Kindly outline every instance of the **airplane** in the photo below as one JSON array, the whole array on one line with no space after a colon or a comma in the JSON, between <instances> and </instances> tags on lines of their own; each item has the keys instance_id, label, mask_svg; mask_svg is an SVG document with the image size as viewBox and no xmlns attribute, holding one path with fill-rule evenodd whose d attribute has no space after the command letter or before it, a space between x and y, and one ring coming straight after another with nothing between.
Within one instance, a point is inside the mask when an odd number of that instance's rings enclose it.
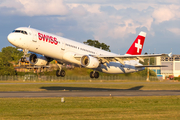
<instances>
[{"instance_id":1,"label":"airplane","mask_svg":"<svg viewBox=\"0 0 180 120\"><path fill-rule=\"evenodd\" d=\"M164 66L158 65L148 66L150 65L145 65L145 66L138 62L140 61L144 62L144 59L147 58L152 57L163 56L164 54L141 55L146 35L146 33L141 31L125 55L120 55L100 49L87 45L65 38L49 33L43 31L28 27L21 27L17 28L7 36L8 41L13 45L26 51L28 51L27 50L38 54L31 54L29 58L30 59L30 63L34 65L47 65L50 61L55 60L57 61L57 64L59 68L56 72L56 76L61 77L59 76L64 77L65 76L65 72L62 68L63 63L64 64L68 64L77 65L94 70L90 72L90 77L93 78L98 78L99 76L99 72L101 72L113 74L119 74L130 73L144 70L146 66L147 67L166 67Z\"/></svg>"}]
</instances>

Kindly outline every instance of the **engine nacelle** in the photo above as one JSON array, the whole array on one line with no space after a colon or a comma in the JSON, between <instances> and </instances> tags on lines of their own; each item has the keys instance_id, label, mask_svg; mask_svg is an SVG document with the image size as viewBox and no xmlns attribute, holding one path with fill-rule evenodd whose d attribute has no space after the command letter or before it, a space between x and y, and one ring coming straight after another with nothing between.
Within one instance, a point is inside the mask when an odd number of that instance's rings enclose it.
<instances>
[{"instance_id":1,"label":"engine nacelle","mask_svg":"<svg viewBox=\"0 0 180 120\"><path fill-rule=\"evenodd\" d=\"M29 58L30 63L33 65L47 65L48 63L48 59L42 55L36 54L31 54Z\"/></svg>"},{"instance_id":2,"label":"engine nacelle","mask_svg":"<svg viewBox=\"0 0 180 120\"><path fill-rule=\"evenodd\" d=\"M81 65L87 68L97 68L99 65L99 60L98 59L91 56L85 55L83 57L82 55L81 61Z\"/></svg>"}]
</instances>

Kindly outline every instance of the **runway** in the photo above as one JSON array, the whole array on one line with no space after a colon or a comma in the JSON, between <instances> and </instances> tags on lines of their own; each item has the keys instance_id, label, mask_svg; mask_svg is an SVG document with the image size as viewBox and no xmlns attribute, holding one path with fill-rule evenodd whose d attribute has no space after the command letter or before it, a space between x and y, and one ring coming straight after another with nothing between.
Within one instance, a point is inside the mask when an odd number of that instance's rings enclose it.
<instances>
[{"instance_id":1,"label":"runway","mask_svg":"<svg viewBox=\"0 0 180 120\"><path fill-rule=\"evenodd\" d=\"M141 90L141 88L143 88L145 84L169 84L167 85L176 84L180 84L180 82L176 83L172 82L162 82L158 83L154 82L151 83L147 82L127 82L107 83L89 83L87 84L131 84L136 85L137 83L137 86L127 89L118 89L104 88L84 87L73 87L70 85L75 84L84 84L86 85L87 83L79 82L78 83L72 82L74 83L0 83L0 85L13 85L20 84L25 85L36 84L36 85L40 84L44 84L44 85L48 84L52 84L52 86L42 86L39 88L43 91L19 91L7 92L9 91L4 92L0 92L0 98L20 98L47 97L100 97L117 96L121 97L126 96L173 96L180 95L180 90ZM69 87L65 86L58 86L61 84L65 84L69 85Z\"/></svg>"},{"instance_id":2,"label":"runway","mask_svg":"<svg viewBox=\"0 0 180 120\"><path fill-rule=\"evenodd\" d=\"M125 96L167 96L180 95L180 90L109 90L111 91L105 90L86 90L82 91L50 91L32 92L0 92L0 98L31 98L36 97L34 98L41 97L101 97L116 96L120 96L118 97Z\"/></svg>"}]
</instances>

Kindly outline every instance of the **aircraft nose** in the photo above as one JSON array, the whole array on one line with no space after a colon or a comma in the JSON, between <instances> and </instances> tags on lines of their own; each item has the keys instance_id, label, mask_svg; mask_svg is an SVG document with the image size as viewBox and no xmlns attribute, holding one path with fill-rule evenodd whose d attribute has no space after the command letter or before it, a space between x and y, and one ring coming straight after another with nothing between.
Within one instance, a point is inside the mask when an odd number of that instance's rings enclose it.
<instances>
[{"instance_id":1,"label":"aircraft nose","mask_svg":"<svg viewBox=\"0 0 180 120\"><path fill-rule=\"evenodd\" d=\"M14 44L15 40L15 39L12 33L10 33L7 37L8 41L12 44Z\"/></svg>"},{"instance_id":2,"label":"aircraft nose","mask_svg":"<svg viewBox=\"0 0 180 120\"><path fill-rule=\"evenodd\" d=\"M8 41L11 42L13 38L11 32L7 37Z\"/></svg>"}]
</instances>

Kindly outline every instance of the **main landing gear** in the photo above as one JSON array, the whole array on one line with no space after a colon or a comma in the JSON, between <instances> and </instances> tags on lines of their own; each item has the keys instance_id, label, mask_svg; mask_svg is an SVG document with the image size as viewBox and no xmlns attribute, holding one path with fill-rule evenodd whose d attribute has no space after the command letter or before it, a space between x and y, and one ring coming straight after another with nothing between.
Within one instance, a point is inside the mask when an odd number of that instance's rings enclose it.
<instances>
[{"instance_id":1,"label":"main landing gear","mask_svg":"<svg viewBox=\"0 0 180 120\"><path fill-rule=\"evenodd\" d=\"M59 77L64 77L66 73L65 72L64 70L57 70L56 72L56 76Z\"/></svg>"},{"instance_id":2,"label":"main landing gear","mask_svg":"<svg viewBox=\"0 0 180 120\"><path fill-rule=\"evenodd\" d=\"M90 78L99 78L99 72L93 71L91 72L90 73Z\"/></svg>"},{"instance_id":3,"label":"main landing gear","mask_svg":"<svg viewBox=\"0 0 180 120\"><path fill-rule=\"evenodd\" d=\"M60 69L56 71L56 76L59 77L64 77L66 74L64 70L62 70L62 65L61 64L57 64L59 68Z\"/></svg>"}]
</instances>

